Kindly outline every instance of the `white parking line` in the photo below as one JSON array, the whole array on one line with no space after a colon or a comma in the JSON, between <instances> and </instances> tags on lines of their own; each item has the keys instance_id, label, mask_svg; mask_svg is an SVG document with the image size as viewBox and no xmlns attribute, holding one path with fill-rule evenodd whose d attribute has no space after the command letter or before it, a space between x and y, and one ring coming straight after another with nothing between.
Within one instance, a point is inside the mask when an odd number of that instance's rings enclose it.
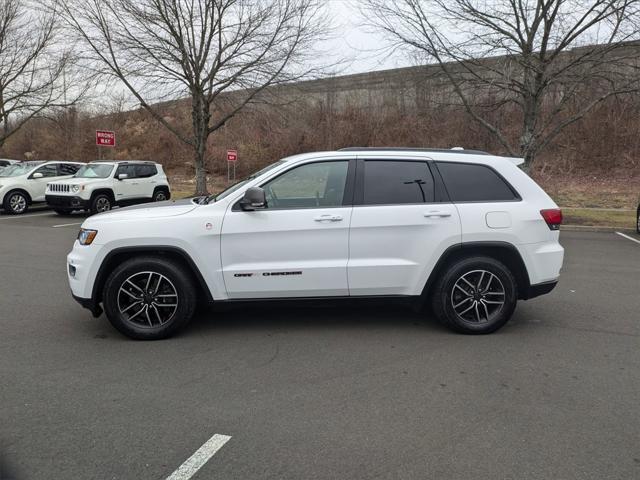
<instances>
[{"instance_id":1,"label":"white parking line","mask_svg":"<svg viewBox=\"0 0 640 480\"><path fill-rule=\"evenodd\" d=\"M46 213L33 214L21 215L14 215L1 218L0 217L0 221L4 220L17 219L32 218L30 217L44 216L48 215L50 216L52 215L51 211Z\"/></svg>"},{"instance_id":2,"label":"white parking line","mask_svg":"<svg viewBox=\"0 0 640 480\"><path fill-rule=\"evenodd\" d=\"M635 239L627 235L620 232L615 232L616 234L634 242L640 244L640 240Z\"/></svg>"},{"instance_id":3,"label":"white parking line","mask_svg":"<svg viewBox=\"0 0 640 480\"><path fill-rule=\"evenodd\" d=\"M57 228L71 226L77 225L81 225L83 223L81 222L77 223L73 223L65 224L53 225L52 228Z\"/></svg>"},{"instance_id":4,"label":"white parking line","mask_svg":"<svg viewBox=\"0 0 640 480\"><path fill-rule=\"evenodd\" d=\"M207 462L231 437L226 435L215 434L204 444L188 459L176 470L165 480L189 480L198 470L204 466Z\"/></svg>"}]
</instances>

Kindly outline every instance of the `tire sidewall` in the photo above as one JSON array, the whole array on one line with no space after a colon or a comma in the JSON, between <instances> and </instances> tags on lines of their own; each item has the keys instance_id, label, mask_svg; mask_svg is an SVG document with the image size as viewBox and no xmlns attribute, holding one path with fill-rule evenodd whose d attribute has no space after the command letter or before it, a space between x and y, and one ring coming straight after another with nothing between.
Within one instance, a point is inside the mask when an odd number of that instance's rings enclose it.
<instances>
[{"instance_id":1,"label":"tire sidewall","mask_svg":"<svg viewBox=\"0 0 640 480\"><path fill-rule=\"evenodd\" d=\"M153 195L153 202L165 201L168 200L168 196L166 191L162 189L159 189L155 191ZM162 199L157 199L158 195L162 195L165 197Z\"/></svg>"},{"instance_id":2,"label":"tire sidewall","mask_svg":"<svg viewBox=\"0 0 640 480\"><path fill-rule=\"evenodd\" d=\"M171 336L188 323L194 313L196 302L195 288L188 273L180 266L168 260L150 257L130 260L117 267L110 275L105 284L103 292L103 303L106 315L110 322L118 331L131 338L141 340L153 340L166 338ZM144 271L152 271L164 275L172 282L178 295L178 307L172 319L168 322L161 326L145 328L129 322L123 317L118 308L117 298L120 287L124 281L132 275Z\"/></svg>"},{"instance_id":3,"label":"tire sidewall","mask_svg":"<svg viewBox=\"0 0 640 480\"><path fill-rule=\"evenodd\" d=\"M105 213L108 211L112 210L113 206L113 202L109 195L102 193L100 193L95 196L92 201L91 206L91 214ZM98 212L97 209L97 203L100 198L106 198L109 203L109 209L103 212Z\"/></svg>"},{"instance_id":4,"label":"tire sidewall","mask_svg":"<svg viewBox=\"0 0 640 480\"><path fill-rule=\"evenodd\" d=\"M471 334L482 334L491 333L499 329L511 318L517 303L517 286L515 278L504 264L491 258L477 257L465 259L455 263L447 272L443 278L441 287L437 293L439 297L438 308L440 316L444 315L446 324L459 332ZM497 276L505 289L505 303L497 316L488 323L476 324L465 321L459 317L454 310L451 300L452 292L455 284L461 276L473 270L486 270Z\"/></svg>"},{"instance_id":5,"label":"tire sidewall","mask_svg":"<svg viewBox=\"0 0 640 480\"><path fill-rule=\"evenodd\" d=\"M26 195L20 191L13 191L8 193L5 197L3 205L3 209L4 209L6 213L13 215L20 215L26 213L29 207L29 203L28 199ZM14 211L11 207L11 199L16 196L19 196L23 198L25 202L25 208L23 211L19 212Z\"/></svg>"}]
</instances>

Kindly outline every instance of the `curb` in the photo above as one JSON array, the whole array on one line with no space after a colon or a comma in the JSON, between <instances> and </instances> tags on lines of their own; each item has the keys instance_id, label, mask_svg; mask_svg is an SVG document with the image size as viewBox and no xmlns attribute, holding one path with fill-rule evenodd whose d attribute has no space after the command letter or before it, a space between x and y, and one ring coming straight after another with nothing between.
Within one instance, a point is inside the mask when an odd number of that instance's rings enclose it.
<instances>
[{"instance_id":1,"label":"curb","mask_svg":"<svg viewBox=\"0 0 640 480\"><path fill-rule=\"evenodd\" d=\"M585 225L587 226L579 225L561 225L560 230L563 231L575 231L598 232L615 232L617 231L627 233L636 233L636 230L631 228L625 228L610 226L593 226Z\"/></svg>"}]
</instances>

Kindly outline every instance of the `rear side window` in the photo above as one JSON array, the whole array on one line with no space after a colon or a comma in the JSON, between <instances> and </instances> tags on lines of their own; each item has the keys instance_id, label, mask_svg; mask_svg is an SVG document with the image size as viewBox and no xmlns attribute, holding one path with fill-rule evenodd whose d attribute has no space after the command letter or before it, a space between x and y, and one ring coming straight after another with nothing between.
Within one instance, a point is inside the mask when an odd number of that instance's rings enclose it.
<instances>
[{"instance_id":1,"label":"rear side window","mask_svg":"<svg viewBox=\"0 0 640 480\"><path fill-rule=\"evenodd\" d=\"M483 165L447 162L436 162L452 202L482 202L519 200L519 198L509 185L492 169Z\"/></svg>"},{"instance_id":2,"label":"rear side window","mask_svg":"<svg viewBox=\"0 0 640 480\"><path fill-rule=\"evenodd\" d=\"M136 173L136 177L141 178L147 178L153 176L157 174L157 170L155 166L156 165L149 165L143 164L141 165L136 165L135 168Z\"/></svg>"},{"instance_id":3,"label":"rear side window","mask_svg":"<svg viewBox=\"0 0 640 480\"><path fill-rule=\"evenodd\" d=\"M364 177L363 205L380 205L409 204L433 202L434 198L434 182L427 163L410 161L377 161L371 160L365 162Z\"/></svg>"},{"instance_id":4,"label":"rear side window","mask_svg":"<svg viewBox=\"0 0 640 480\"><path fill-rule=\"evenodd\" d=\"M78 171L80 167L79 165L71 164L58 164L59 174L59 175L63 176L68 175L73 175Z\"/></svg>"}]
</instances>

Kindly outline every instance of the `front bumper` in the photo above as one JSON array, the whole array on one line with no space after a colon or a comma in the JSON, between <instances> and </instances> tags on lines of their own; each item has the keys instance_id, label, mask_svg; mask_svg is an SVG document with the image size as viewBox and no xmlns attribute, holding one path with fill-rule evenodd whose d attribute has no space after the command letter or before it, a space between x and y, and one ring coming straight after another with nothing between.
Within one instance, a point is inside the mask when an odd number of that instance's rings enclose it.
<instances>
[{"instance_id":1,"label":"front bumper","mask_svg":"<svg viewBox=\"0 0 640 480\"><path fill-rule=\"evenodd\" d=\"M102 307L97 303L92 300L94 299L86 298L82 298L72 294L73 299L77 301L81 306L91 311L92 315L97 319L103 312Z\"/></svg>"},{"instance_id":2,"label":"front bumper","mask_svg":"<svg viewBox=\"0 0 640 480\"><path fill-rule=\"evenodd\" d=\"M557 280L552 281L531 285L529 287L523 298L525 300L531 299L551 292L556 286L558 282Z\"/></svg>"},{"instance_id":3,"label":"front bumper","mask_svg":"<svg viewBox=\"0 0 640 480\"><path fill-rule=\"evenodd\" d=\"M77 196L49 195L45 195L46 202L49 206L54 208L75 209L86 209L90 207L89 201Z\"/></svg>"}]
</instances>

